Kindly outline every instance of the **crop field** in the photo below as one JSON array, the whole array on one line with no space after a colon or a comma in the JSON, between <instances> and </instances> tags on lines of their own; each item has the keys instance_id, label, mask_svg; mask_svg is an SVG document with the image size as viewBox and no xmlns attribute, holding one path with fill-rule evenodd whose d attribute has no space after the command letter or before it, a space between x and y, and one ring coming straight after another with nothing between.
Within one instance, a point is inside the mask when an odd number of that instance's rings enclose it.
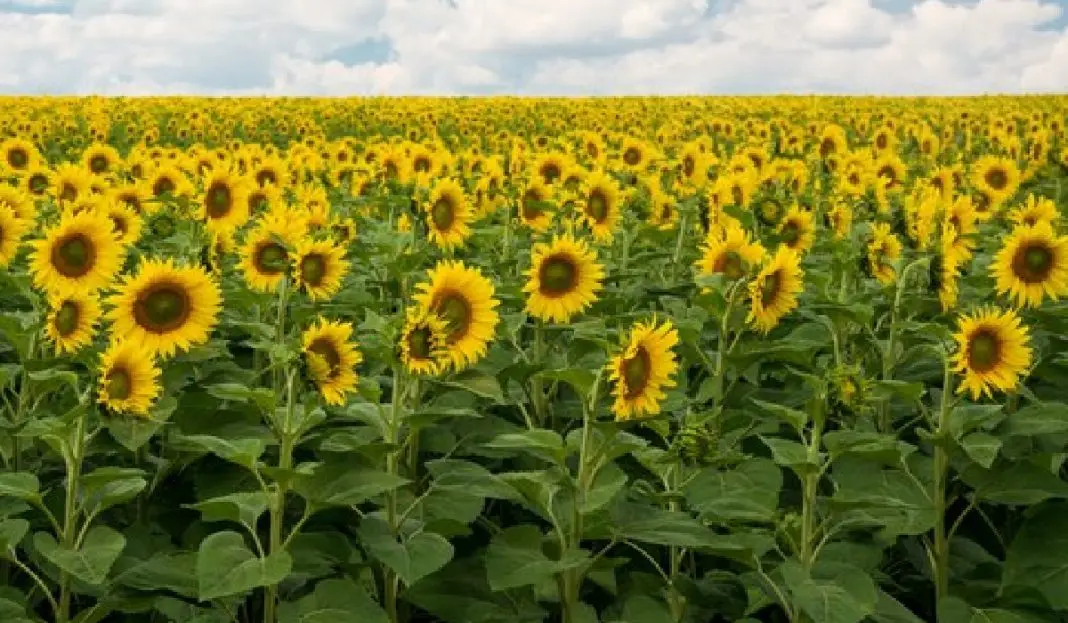
<instances>
[{"instance_id":1,"label":"crop field","mask_svg":"<svg viewBox=\"0 0 1068 623\"><path fill-rule=\"evenodd\" d=\"M941 98L727 98L0 98L0 623L862 623L1055 623L1068 618L1068 227L1068 96Z\"/></svg>"}]
</instances>

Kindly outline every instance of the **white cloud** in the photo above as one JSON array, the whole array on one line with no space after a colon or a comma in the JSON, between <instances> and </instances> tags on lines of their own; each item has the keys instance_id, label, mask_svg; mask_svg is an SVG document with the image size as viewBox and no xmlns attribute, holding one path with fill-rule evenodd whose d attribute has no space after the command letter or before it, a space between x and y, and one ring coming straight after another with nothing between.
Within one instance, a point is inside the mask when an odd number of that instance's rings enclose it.
<instances>
[{"instance_id":1,"label":"white cloud","mask_svg":"<svg viewBox=\"0 0 1068 623\"><path fill-rule=\"evenodd\" d=\"M503 92L570 94L590 93L857 92L904 93L946 93L1068 90L1068 30L1060 20L1063 0L921 0L905 11L887 12L867 0L320 0L310 9L306 0L0 0L0 77L0 92L153 92L353 94ZM370 60L344 56L369 38L389 43L390 53Z\"/></svg>"}]
</instances>

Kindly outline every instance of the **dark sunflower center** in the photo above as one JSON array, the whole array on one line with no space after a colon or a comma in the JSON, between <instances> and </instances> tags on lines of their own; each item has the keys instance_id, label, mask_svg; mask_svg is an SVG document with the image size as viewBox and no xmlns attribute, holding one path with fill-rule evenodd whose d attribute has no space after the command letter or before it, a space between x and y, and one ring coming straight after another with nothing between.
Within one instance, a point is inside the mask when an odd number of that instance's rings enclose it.
<instances>
[{"instance_id":1,"label":"dark sunflower center","mask_svg":"<svg viewBox=\"0 0 1068 623\"><path fill-rule=\"evenodd\" d=\"M54 324L55 329L61 336L66 337L74 333L78 326L80 315L80 309L78 305L72 301L63 301L56 313Z\"/></svg>"},{"instance_id":2,"label":"dark sunflower center","mask_svg":"<svg viewBox=\"0 0 1068 623\"><path fill-rule=\"evenodd\" d=\"M445 231L451 228L455 220L455 212L451 200L443 196L433 204L431 211L431 217L436 229L440 231Z\"/></svg>"},{"instance_id":3,"label":"dark sunflower center","mask_svg":"<svg viewBox=\"0 0 1068 623\"><path fill-rule=\"evenodd\" d=\"M261 192L253 192L248 197L248 204L251 211L257 211L266 204L267 198L265 194Z\"/></svg>"},{"instance_id":4,"label":"dark sunflower center","mask_svg":"<svg viewBox=\"0 0 1068 623\"><path fill-rule=\"evenodd\" d=\"M693 156L686 156L683 160L682 166L683 172L686 177L690 177L693 175L695 168L695 162Z\"/></svg>"},{"instance_id":5,"label":"dark sunflower center","mask_svg":"<svg viewBox=\"0 0 1068 623\"><path fill-rule=\"evenodd\" d=\"M1001 349L1001 343L996 334L988 329L982 329L971 336L968 347L968 366L974 370L981 373L986 372L996 367L999 362Z\"/></svg>"},{"instance_id":6,"label":"dark sunflower center","mask_svg":"<svg viewBox=\"0 0 1068 623\"><path fill-rule=\"evenodd\" d=\"M626 386L626 398L633 398L642 394L649 382L651 374L651 361L647 350L640 346L634 356L624 359L621 363L621 373Z\"/></svg>"},{"instance_id":7,"label":"dark sunflower center","mask_svg":"<svg viewBox=\"0 0 1068 623\"><path fill-rule=\"evenodd\" d=\"M780 271L775 272L766 276L761 285L760 292L761 302L764 307L772 305L779 293L781 285L781 280Z\"/></svg>"},{"instance_id":8,"label":"dark sunflower center","mask_svg":"<svg viewBox=\"0 0 1068 623\"><path fill-rule=\"evenodd\" d=\"M609 212L607 199L603 193L599 189L595 189L590 195L587 202L587 214L596 222L601 223L605 221Z\"/></svg>"},{"instance_id":9,"label":"dark sunflower center","mask_svg":"<svg viewBox=\"0 0 1068 623\"><path fill-rule=\"evenodd\" d=\"M420 172L425 172L429 171L431 165L430 160L425 157L417 157L413 163L413 167L415 171Z\"/></svg>"},{"instance_id":10,"label":"dark sunflower center","mask_svg":"<svg viewBox=\"0 0 1068 623\"><path fill-rule=\"evenodd\" d=\"M300 265L300 272L302 281L312 287L317 287L322 283L327 272L327 264L325 258L319 254L310 254L302 258Z\"/></svg>"},{"instance_id":11,"label":"dark sunflower center","mask_svg":"<svg viewBox=\"0 0 1068 623\"><path fill-rule=\"evenodd\" d=\"M636 166L642 161L642 154L640 150L634 147L630 147L624 152L623 159L626 164L630 166Z\"/></svg>"},{"instance_id":12,"label":"dark sunflower center","mask_svg":"<svg viewBox=\"0 0 1068 623\"><path fill-rule=\"evenodd\" d=\"M828 156L833 154L836 150L836 145L833 139L829 138L825 138L821 143L820 148L820 155L825 158Z\"/></svg>"},{"instance_id":13,"label":"dark sunflower center","mask_svg":"<svg viewBox=\"0 0 1068 623\"><path fill-rule=\"evenodd\" d=\"M533 191L528 191L523 195L522 207L523 215L526 220L534 220L542 214L542 209L538 204L543 200L538 193Z\"/></svg>"},{"instance_id":14,"label":"dark sunflower center","mask_svg":"<svg viewBox=\"0 0 1068 623\"><path fill-rule=\"evenodd\" d=\"M739 186L735 185L731 189L732 200L735 206L743 206L745 202L745 198L743 190Z\"/></svg>"},{"instance_id":15,"label":"dark sunflower center","mask_svg":"<svg viewBox=\"0 0 1068 623\"><path fill-rule=\"evenodd\" d=\"M1041 283L1047 279L1054 266L1054 255L1052 250L1042 242L1033 242L1033 243L1021 246L1013 256L1012 269L1016 277L1028 284Z\"/></svg>"},{"instance_id":16,"label":"dark sunflower center","mask_svg":"<svg viewBox=\"0 0 1068 623\"><path fill-rule=\"evenodd\" d=\"M329 366L332 372L339 369L341 362L341 357L334 345L329 339L321 338L316 340L308 347L308 351L317 355L323 359Z\"/></svg>"},{"instance_id":17,"label":"dark sunflower center","mask_svg":"<svg viewBox=\"0 0 1068 623\"><path fill-rule=\"evenodd\" d=\"M191 314L191 304L189 293L180 285L169 283L160 283L151 286L139 295L134 304L134 317L139 326L148 331L160 334L171 332L181 328L186 322Z\"/></svg>"},{"instance_id":18,"label":"dark sunflower center","mask_svg":"<svg viewBox=\"0 0 1068 623\"><path fill-rule=\"evenodd\" d=\"M288 253L283 246L275 242L267 242L260 245L257 249L254 258L254 262L257 269L262 273L270 275L275 275L286 271L288 260Z\"/></svg>"},{"instance_id":19,"label":"dark sunflower center","mask_svg":"<svg viewBox=\"0 0 1068 623\"><path fill-rule=\"evenodd\" d=\"M110 216L113 227L113 231L121 236L127 234L128 228L125 218L120 215L112 214Z\"/></svg>"},{"instance_id":20,"label":"dark sunflower center","mask_svg":"<svg viewBox=\"0 0 1068 623\"><path fill-rule=\"evenodd\" d=\"M90 239L82 234L74 234L58 242L52 249L51 259L53 267L64 276L70 278L82 277L91 271L95 263L96 255L95 247Z\"/></svg>"},{"instance_id":21,"label":"dark sunflower center","mask_svg":"<svg viewBox=\"0 0 1068 623\"><path fill-rule=\"evenodd\" d=\"M125 400L129 398L132 392L132 380L128 371L120 368L117 368L110 371L106 379L106 386L108 397L113 400Z\"/></svg>"},{"instance_id":22,"label":"dark sunflower center","mask_svg":"<svg viewBox=\"0 0 1068 623\"><path fill-rule=\"evenodd\" d=\"M26 166L29 161L29 156L27 152L20 148L12 148L7 155L7 163L13 168L20 169Z\"/></svg>"},{"instance_id":23,"label":"dark sunflower center","mask_svg":"<svg viewBox=\"0 0 1068 623\"><path fill-rule=\"evenodd\" d=\"M876 139L876 144L878 149L886 149L888 142L888 137L884 134L879 134Z\"/></svg>"},{"instance_id":24,"label":"dark sunflower center","mask_svg":"<svg viewBox=\"0 0 1068 623\"><path fill-rule=\"evenodd\" d=\"M782 240L789 246L794 246L800 240L800 227L795 221L789 221L783 225L781 233Z\"/></svg>"},{"instance_id":25,"label":"dark sunflower center","mask_svg":"<svg viewBox=\"0 0 1068 623\"><path fill-rule=\"evenodd\" d=\"M856 172L853 172L848 175L848 182L852 185L859 185L861 181L860 175Z\"/></svg>"},{"instance_id":26,"label":"dark sunflower center","mask_svg":"<svg viewBox=\"0 0 1068 623\"><path fill-rule=\"evenodd\" d=\"M63 200L72 202L76 200L78 195L78 191L76 187L69 183L65 182L61 184L60 198Z\"/></svg>"},{"instance_id":27,"label":"dark sunflower center","mask_svg":"<svg viewBox=\"0 0 1068 623\"><path fill-rule=\"evenodd\" d=\"M1008 175L1006 171L995 168L986 172L984 178L988 185L995 190L1002 190L1008 185Z\"/></svg>"},{"instance_id":28,"label":"dark sunflower center","mask_svg":"<svg viewBox=\"0 0 1068 623\"><path fill-rule=\"evenodd\" d=\"M399 174L399 170L397 166L394 162L386 162L385 167L386 178L392 179L397 178Z\"/></svg>"},{"instance_id":29,"label":"dark sunflower center","mask_svg":"<svg viewBox=\"0 0 1068 623\"><path fill-rule=\"evenodd\" d=\"M738 252L732 250L720 255L715 264L715 271L724 275L730 279L738 279L744 275L744 262L741 256Z\"/></svg>"},{"instance_id":30,"label":"dark sunflower center","mask_svg":"<svg viewBox=\"0 0 1068 623\"><path fill-rule=\"evenodd\" d=\"M223 218L229 214L232 208L232 194L230 188L224 182L215 182L209 188L206 194L207 204L207 213L210 218L218 219Z\"/></svg>"},{"instance_id":31,"label":"dark sunflower center","mask_svg":"<svg viewBox=\"0 0 1068 623\"><path fill-rule=\"evenodd\" d=\"M449 329L448 342L452 344L466 335L471 321L472 311L468 302L463 296L457 293L450 292L441 296L435 308L436 313L448 324Z\"/></svg>"},{"instance_id":32,"label":"dark sunflower center","mask_svg":"<svg viewBox=\"0 0 1068 623\"><path fill-rule=\"evenodd\" d=\"M887 165L878 170L878 176L886 179L887 186L893 186L896 182L896 172L892 166Z\"/></svg>"},{"instance_id":33,"label":"dark sunflower center","mask_svg":"<svg viewBox=\"0 0 1068 623\"><path fill-rule=\"evenodd\" d=\"M258 184L262 187L271 184L277 184L277 175L273 170L265 169L258 172L255 177Z\"/></svg>"},{"instance_id":34,"label":"dark sunflower center","mask_svg":"<svg viewBox=\"0 0 1068 623\"><path fill-rule=\"evenodd\" d=\"M90 170L94 173L105 173L108 169L108 160L106 156L100 155L95 155L89 160Z\"/></svg>"},{"instance_id":35,"label":"dark sunflower center","mask_svg":"<svg viewBox=\"0 0 1068 623\"><path fill-rule=\"evenodd\" d=\"M160 196L175 191L176 185L174 181L168 177L165 176L158 179L153 186L153 194L156 196Z\"/></svg>"},{"instance_id":36,"label":"dark sunflower center","mask_svg":"<svg viewBox=\"0 0 1068 623\"><path fill-rule=\"evenodd\" d=\"M553 184L562 174L560 166L554 162L548 162L541 167L541 174L546 183Z\"/></svg>"},{"instance_id":37,"label":"dark sunflower center","mask_svg":"<svg viewBox=\"0 0 1068 623\"><path fill-rule=\"evenodd\" d=\"M544 260L539 270L540 290L543 295L554 297L564 295L574 290L577 281L578 273L577 267L570 257L560 256L550 257Z\"/></svg>"},{"instance_id":38,"label":"dark sunflower center","mask_svg":"<svg viewBox=\"0 0 1068 623\"><path fill-rule=\"evenodd\" d=\"M408 336L408 346L410 358L425 360L430 358L432 349L432 334L431 329L427 326L421 326L413 329Z\"/></svg>"},{"instance_id":39,"label":"dark sunflower center","mask_svg":"<svg viewBox=\"0 0 1068 623\"><path fill-rule=\"evenodd\" d=\"M31 175L28 181L28 187L33 194L38 195L44 193L48 186L48 178L44 174L36 173Z\"/></svg>"}]
</instances>

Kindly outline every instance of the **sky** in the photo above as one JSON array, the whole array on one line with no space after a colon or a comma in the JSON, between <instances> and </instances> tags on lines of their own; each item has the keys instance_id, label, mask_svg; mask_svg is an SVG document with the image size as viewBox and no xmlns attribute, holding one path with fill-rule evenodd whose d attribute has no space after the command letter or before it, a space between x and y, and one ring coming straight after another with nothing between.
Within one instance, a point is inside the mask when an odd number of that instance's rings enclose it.
<instances>
[{"instance_id":1,"label":"sky","mask_svg":"<svg viewBox=\"0 0 1068 623\"><path fill-rule=\"evenodd\" d=\"M854 93L940 95L1068 91L1068 0L0 0L0 93L47 94L358 95L560 95Z\"/></svg>"}]
</instances>

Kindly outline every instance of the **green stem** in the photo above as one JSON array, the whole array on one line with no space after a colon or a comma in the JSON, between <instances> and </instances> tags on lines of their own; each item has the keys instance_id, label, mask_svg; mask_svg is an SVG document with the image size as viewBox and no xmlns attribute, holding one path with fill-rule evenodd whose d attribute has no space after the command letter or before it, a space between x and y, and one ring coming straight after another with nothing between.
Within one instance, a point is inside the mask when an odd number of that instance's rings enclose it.
<instances>
[{"instance_id":1,"label":"green stem","mask_svg":"<svg viewBox=\"0 0 1068 623\"><path fill-rule=\"evenodd\" d=\"M386 473L392 476L399 475L401 445L400 440L401 429L400 410L407 390L405 373L401 366L395 365L393 371L394 385L391 400L391 409L387 422L388 443L391 449L386 458ZM387 566L382 567L385 609L390 622L396 623L400 621L398 608L399 578L395 572ZM387 504L386 508L387 520L392 534L396 535L400 528L399 521L397 489L393 489L387 495Z\"/></svg>"},{"instance_id":2,"label":"green stem","mask_svg":"<svg viewBox=\"0 0 1068 623\"><path fill-rule=\"evenodd\" d=\"M684 595L677 589L676 582L681 572L681 564L685 551L682 547L672 545L669 551L669 570L668 603L671 614L673 620L679 623L684 619L686 611L686 600ZM677 492L679 488L679 471L682 466L678 463L669 471L668 480L670 500L668 506L673 513L681 511L681 506L677 496Z\"/></svg>"},{"instance_id":3,"label":"green stem","mask_svg":"<svg viewBox=\"0 0 1068 623\"><path fill-rule=\"evenodd\" d=\"M290 368L286 374L286 399L285 418L278 433L280 444L279 462L280 477L276 484L270 508L270 518L268 555L274 555L284 550L285 544L282 537L286 503L289 485L289 477L287 473L292 467L294 449L296 440L292 425L295 402L296 368ZM270 585L264 592L264 623L274 623L278 598L278 585Z\"/></svg>"},{"instance_id":4,"label":"green stem","mask_svg":"<svg viewBox=\"0 0 1068 623\"><path fill-rule=\"evenodd\" d=\"M583 417L575 495L572 505L572 517L569 533L564 541L569 550L580 550L584 526L582 509L585 504L590 486L595 479L598 471L590 455L592 448L592 420L597 407L601 376L599 372L588 397L583 401L582 412ZM564 623L574 623L578 614L581 587L586 570L581 566L564 571L560 580L562 591L561 598L563 606ZM562 557L568 552L561 552Z\"/></svg>"},{"instance_id":5,"label":"green stem","mask_svg":"<svg viewBox=\"0 0 1068 623\"><path fill-rule=\"evenodd\" d=\"M64 547L73 551L78 531L77 521L78 517L77 494L81 473L85 442L85 420L88 414L82 414L77 419L72 441L66 450L65 454L67 478L65 494L63 530L60 536ZM71 592L71 575L65 571L60 575L60 587L59 610L57 617L57 623L66 623L70 620Z\"/></svg>"},{"instance_id":6,"label":"green stem","mask_svg":"<svg viewBox=\"0 0 1068 623\"><path fill-rule=\"evenodd\" d=\"M678 278L678 274L684 241L688 226L689 211L687 210L682 212L671 268L671 278L672 284Z\"/></svg>"},{"instance_id":7,"label":"green stem","mask_svg":"<svg viewBox=\"0 0 1068 623\"><path fill-rule=\"evenodd\" d=\"M942 395L936 430L934 431L933 486L933 500L935 511L934 541L932 554L936 604L948 595L949 581L949 546L950 536L946 529L945 514L947 507L946 499L949 467L949 458L944 438L948 433L948 427L952 406L951 398L953 379L953 371L948 359L944 363L944 378Z\"/></svg>"},{"instance_id":8,"label":"green stem","mask_svg":"<svg viewBox=\"0 0 1068 623\"><path fill-rule=\"evenodd\" d=\"M531 379L531 393L533 401L535 420L538 426L544 426L548 408L543 380L537 373ZM536 365L544 365L546 356L544 338L544 324L539 320L535 328L535 346L534 361Z\"/></svg>"}]
</instances>

